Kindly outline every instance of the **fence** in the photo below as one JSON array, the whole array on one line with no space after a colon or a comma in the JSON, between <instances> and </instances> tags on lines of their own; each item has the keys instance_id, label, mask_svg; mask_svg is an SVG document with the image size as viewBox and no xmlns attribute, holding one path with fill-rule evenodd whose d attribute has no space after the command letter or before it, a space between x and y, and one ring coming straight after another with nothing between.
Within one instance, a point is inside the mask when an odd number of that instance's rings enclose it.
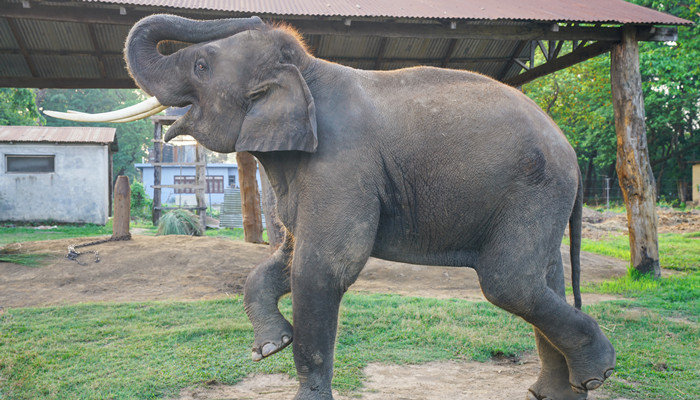
<instances>
[{"instance_id":1,"label":"fence","mask_svg":"<svg viewBox=\"0 0 700 400\"><path fill-rule=\"evenodd\" d=\"M624 203L624 199L622 193L617 177L606 177L596 177L584 183L584 202L589 205L596 206L607 206ZM679 182L676 180L663 180L657 194L658 198L667 201L671 202L678 199L678 186Z\"/></svg>"}]
</instances>

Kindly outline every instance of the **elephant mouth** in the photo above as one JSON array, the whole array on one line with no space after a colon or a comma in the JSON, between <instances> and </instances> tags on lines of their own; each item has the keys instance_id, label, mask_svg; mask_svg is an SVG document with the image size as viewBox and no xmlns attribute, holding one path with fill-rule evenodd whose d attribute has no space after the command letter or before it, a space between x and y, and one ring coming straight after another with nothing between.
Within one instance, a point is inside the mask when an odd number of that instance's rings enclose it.
<instances>
[{"instance_id":1,"label":"elephant mouth","mask_svg":"<svg viewBox=\"0 0 700 400\"><path fill-rule=\"evenodd\" d=\"M146 100L135 105L118 110L102 113L92 114L69 110L66 112L60 112L48 110L43 110L44 114L55 118L81 122L110 122L114 123L129 122L146 118L162 111L169 107L161 104L156 97L151 97Z\"/></svg>"}]
</instances>

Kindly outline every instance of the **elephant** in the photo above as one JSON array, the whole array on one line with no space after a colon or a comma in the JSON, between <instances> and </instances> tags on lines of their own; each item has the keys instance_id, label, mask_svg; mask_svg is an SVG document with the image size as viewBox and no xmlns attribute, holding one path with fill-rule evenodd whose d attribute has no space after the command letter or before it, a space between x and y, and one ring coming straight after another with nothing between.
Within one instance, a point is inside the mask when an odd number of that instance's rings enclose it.
<instances>
[{"instance_id":1,"label":"elephant","mask_svg":"<svg viewBox=\"0 0 700 400\"><path fill-rule=\"evenodd\" d=\"M285 229L283 245L250 273L244 288L244 306L254 330L253 361L263 360L291 344L299 381L295 399L332 399L331 385L339 307L343 295L354 282L370 256L406 263L474 268L486 300L532 324L542 368L537 379L525 394L528 399L586 399L588 391L599 388L615 369L615 350L594 319L580 310L579 282L582 205L582 182L575 151L551 118L519 90L477 73L429 67L415 67L391 71L359 70L313 57L298 32L288 25L265 23L258 17L200 21L169 15L151 15L132 26L124 49L129 71L138 86L154 98L156 106L192 106L167 132L166 141L185 133L216 152L248 151L263 165L277 200L277 213ZM571 258L575 305L567 304L560 246L567 227L570 233ZM190 44L169 55L158 52L158 43L168 39ZM291 292L293 325L278 311L278 300ZM149 113L140 108L135 118ZM114 122L125 118L109 116Z\"/></svg>"}]
</instances>

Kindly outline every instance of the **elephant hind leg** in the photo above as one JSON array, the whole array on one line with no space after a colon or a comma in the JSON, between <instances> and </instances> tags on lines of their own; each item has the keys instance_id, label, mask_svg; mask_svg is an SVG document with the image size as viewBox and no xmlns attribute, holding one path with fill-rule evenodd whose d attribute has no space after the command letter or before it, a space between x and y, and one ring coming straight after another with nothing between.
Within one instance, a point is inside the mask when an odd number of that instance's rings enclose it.
<instances>
[{"instance_id":1,"label":"elephant hind leg","mask_svg":"<svg viewBox=\"0 0 700 400\"><path fill-rule=\"evenodd\" d=\"M563 354L557 350L537 328L534 328L535 335L538 352L541 363L541 369L537 380L529 389L528 396L528 400L554 399L561 400L582 400L587 398L587 394L575 392L571 387L569 383L569 372L567 363ZM550 266L547 275L547 286L561 298L565 298L565 287L561 257L559 261Z\"/></svg>"},{"instance_id":2,"label":"elephant hind leg","mask_svg":"<svg viewBox=\"0 0 700 400\"><path fill-rule=\"evenodd\" d=\"M615 350L592 318L568 304L561 295L547 285L546 268L537 265L538 260L552 260L561 255L552 253L516 254L517 248L499 246L498 250L481 255L477 271L483 293L490 302L522 318L533 325L551 347L544 342L546 356L550 364L564 366L553 351L558 350L564 357L568 371L568 381L574 392L583 394L600 386L611 373L615 365ZM561 380L564 374L550 375L543 379ZM518 248L538 248L537 243L526 243Z\"/></svg>"},{"instance_id":3,"label":"elephant hind leg","mask_svg":"<svg viewBox=\"0 0 700 400\"><path fill-rule=\"evenodd\" d=\"M279 299L285 294L290 293L290 282L289 265L291 258L293 243L290 235L286 233L284 242L275 253L252 270L247 279L244 289L244 304L245 310L253 326L254 332L254 342L251 355L252 361L259 361L282 350L292 342L293 336L293 328L280 312L278 306Z\"/></svg>"}]
</instances>

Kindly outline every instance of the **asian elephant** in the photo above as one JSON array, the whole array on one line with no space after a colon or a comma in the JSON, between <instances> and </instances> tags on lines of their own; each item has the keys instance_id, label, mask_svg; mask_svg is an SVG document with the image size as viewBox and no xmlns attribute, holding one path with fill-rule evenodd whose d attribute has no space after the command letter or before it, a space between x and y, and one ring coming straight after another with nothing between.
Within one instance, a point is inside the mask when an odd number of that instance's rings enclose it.
<instances>
[{"instance_id":1,"label":"asian elephant","mask_svg":"<svg viewBox=\"0 0 700 400\"><path fill-rule=\"evenodd\" d=\"M259 361L292 343L300 385L295 399L332 399L331 385L338 313L341 297L354 282L370 256L408 263L474 268L487 300L533 324L542 368L538 378L526 395L530 399L586 399L588 391L599 387L615 368L615 351L595 321L580 310L578 283L582 204L580 175L575 153L553 121L521 92L487 77L470 72L424 67L387 71L358 70L312 57L297 32L287 26L266 24L258 18L197 21L169 15L154 15L137 22L127 38L125 53L130 73L138 85L165 106L191 106L191 110L167 131L166 141L182 134L192 135L204 146L219 152L249 151L263 164L277 198L278 214L287 231L283 246L250 273L245 288L245 308L255 331L252 358ZM571 258L577 307L567 304L560 245L568 224L571 237ZM279 313L278 298L291 291L293 306L293 326ZM168 56L158 52L158 43L168 39L192 44Z\"/></svg>"}]
</instances>

